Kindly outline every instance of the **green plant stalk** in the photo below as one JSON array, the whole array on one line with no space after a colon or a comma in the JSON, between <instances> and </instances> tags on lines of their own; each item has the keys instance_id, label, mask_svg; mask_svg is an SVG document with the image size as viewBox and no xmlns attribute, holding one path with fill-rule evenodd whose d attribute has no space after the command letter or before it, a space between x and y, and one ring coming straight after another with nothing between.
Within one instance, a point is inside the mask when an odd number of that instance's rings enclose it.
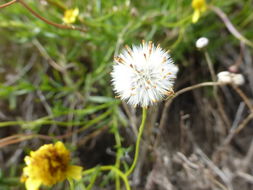
<instances>
[{"instance_id":1,"label":"green plant stalk","mask_svg":"<svg viewBox=\"0 0 253 190\"><path fill-rule=\"evenodd\" d=\"M86 123L87 122L62 122L54 120L48 120L49 117L45 117L37 119L38 120L28 121L12 121L0 122L0 128L2 127L6 127L16 125L22 125L33 126L44 125L55 124L59 126L67 127L71 125L79 126L80 125L84 125L84 126L80 128L83 130L87 128L105 118L111 113L111 109L109 109L98 117Z\"/></svg>"},{"instance_id":2,"label":"green plant stalk","mask_svg":"<svg viewBox=\"0 0 253 190\"><path fill-rule=\"evenodd\" d=\"M70 190L75 190L74 185L74 183L72 179L68 179L69 184L70 186Z\"/></svg>"},{"instance_id":3,"label":"green plant stalk","mask_svg":"<svg viewBox=\"0 0 253 190\"><path fill-rule=\"evenodd\" d=\"M146 120L147 114L147 109L145 108L143 108L142 113L142 119L138 134L137 139L135 150L135 153L134 160L131 166L127 172L125 173L127 177L128 176L133 172L133 171L136 165L138 160L139 154L140 143L144 128Z\"/></svg>"},{"instance_id":4,"label":"green plant stalk","mask_svg":"<svg viewBox=\"0 0 253 190\"><path fill-rule=\"evenodd\" d=\"M98 174L99 171L97 171L92 177L90 181L90 184L88 185L87 190L92 190L93 185L94 185L97 178Z\"/></svg>"},{"instance_id":5,"label":"green plant stalk","mask_svg":"<svg viewBox=\"0 0 253 190\"><path fill-rule=\"evenodd\" d=\"M51 120L55 117L57 117L65 115L69 113L71 111L65 111L67 112L62 112L62 113L44 117L38 118L37 120L29 121L21 121L23 120L15 121L10 121L0 122L0 128L2 127L6 127L16 125L45 125L54 124L67 127L70 125L83 125L86 123L84 122L64 122L53 120ZM95 108L90 109L90 108L83 110L84 109L71 110L73 113L78 115L81 114L86 115L94 113L97 111L104 109L108 107L113 104L110 102L108 103L93 107ZM100 120L97 118L93 120L92 120L85 125L86 127L86 125L90 126L91 125L95 122L97 122ZM106 116L110 113L106 112L105 111L106 115ZM107 110L110 112L111 109ZM103 115L103 119L105 116L105 115ZM101 118L99 117L101 120L102 118L101 116Z\"/></svg>"},{"instance_id":6,"label":"green plant stalk","mask_svg":"<svg viewBox=\"0 0 253 190\"><path fill-rule=\"evenodd\" d=\"M98 168L101 171L114 171L117 175L121 177L125 184L126 190L131 190L128 180L126 175L119 170L119 169L114 166L109 165L107 166L102 166ZM83 173L83 175L87 175L91 173L92 173L97 170L96 166L95 168L92 168L88 170L85 170Z\"/></svg>"},{"instance_id":7,"label":"green plant stalk","mask_svg":"<svg viewBox=\"0 0 253 190\"><path fill-rule=\"evenodd\" d=\"M117 121L114 115L113 120L113 125L115 129L114 134L116 143L117 151L116 156L115 167L119 169L120 169L120 158L121 154L120 149L121 151L120 147L121 149L121 141L119 132L117 124ZM119 177L120 176L116 175L115 180L116 190L120 190L121 189L120 186L120 182Z\"/></svg>"},{"instance_id":8,"label":"green plant stalk","mask_svg":"<svg viewBox=\"0 0 253 190\"><path fill-rule=\"evenodd\" d=\"M14 186L16 186L20 184L20 178L16 177L12 177L8 178L2 178L0 179L0 183L1 185L5 185L9 187Z\"/></svg>"}]
</instances>

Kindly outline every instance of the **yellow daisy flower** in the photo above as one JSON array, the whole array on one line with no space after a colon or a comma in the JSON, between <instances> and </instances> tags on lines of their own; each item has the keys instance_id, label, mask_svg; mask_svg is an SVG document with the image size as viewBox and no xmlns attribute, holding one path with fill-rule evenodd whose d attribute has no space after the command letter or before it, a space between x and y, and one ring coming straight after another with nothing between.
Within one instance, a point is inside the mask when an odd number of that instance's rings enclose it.
<instances>
[{"instance_id":1,"label":"yellow daisy flower","mask_svg":"<svg viewBox=\"0 0 253 190\"><path fill-rule=\"evenodd\" d=\"M62 142L58 142L54 144L47 144L42 146L36 151L30 153L30 156L26 156L24 160L27 166L23 168L23 174L21 178L21 182L25 183L26 189L29 190L38 190L41 185L51 186L66 179L74 179L78 180L82 178L81 177L82 167L73 165L70 165L70 152L66 148Z\"/></svg>"},{"instance_id":2,"label":"yellow daisy flower","mask_svg":"<svg viewBox=\"0 0 253 190\"><path fill-rule=\"evenodd\" d=\"M64 12L63 22L67 24L71 24L75 22L77 17L79 13L79 9L77 8L73 9L69 9Z\"/></svg>"},{"instance_id":3,"label":"yellow daisy flower","mask_svg":"<svg viewBox=\"0 0 253 190\"><path fill-rule=\"evenodd\" d=\"M195 23L199 20L201 13L205 12L207 8L206 1L204 0L192 0L192 6L194 10L194 12L192 18L192 22Z\"/></svg>"}]
</instances>

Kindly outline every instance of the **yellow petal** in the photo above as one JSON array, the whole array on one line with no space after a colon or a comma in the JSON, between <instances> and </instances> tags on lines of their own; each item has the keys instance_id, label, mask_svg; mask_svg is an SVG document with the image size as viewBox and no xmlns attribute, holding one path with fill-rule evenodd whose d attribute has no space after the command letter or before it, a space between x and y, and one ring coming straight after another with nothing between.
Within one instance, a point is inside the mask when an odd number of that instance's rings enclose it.
<instances>
[{"instance_id":1,"label":"yellow petal","mask_svg":"<svg viewBox=\"0 0 253 190\"><path fill-rule=\"evenodd\" d=\"M28 165L31 163L31 157L29 156L25 156L24 160L27 166Z\"/></svg>"},{"instance_id":2,"label":"yellow petal","mask_svg":"<svg viewBox=\"0 0 253 190\"><path fill-rule=\"evenodd\" d=\"M73 11L73 15L76 17L77 17L79 13L79 9L77 8L76 7Z\"/></svg>"},{"instance_id":3,"label":"yellow petal","mask_svg":"<svg viewBox=\"0 0 253 190\"><path fill-rule=\"evenodd\" d=\"M205 3L201 8L202 9L199 11L204 12L207 10L207 7Z\"/></svg>"},{"instance_id":4,"label":"yellow petal","mask_svg":"<svg viewBox=\"0 0 253 190\"><path fill-rule=\"evenodd\" d=\"M192 5L193 9L203 9L201 8L206 6L206 1L204 0L192 0Z\"/></svg>"},{"instance_id":5,"label":"yellow petal","mask_svg":"<svg viewBox=\"0 0 253 190\"><path fill-rule=\"evenodd\" d=\"M71 166L68 166L67 174L67 178L71 178L77 180L81 179L82 175L81 176L82 172L82 167L73 165L69 165Z\"/></svg>"},{"instance_id":6,"label":"yellow petal","mask_svg":"<svg viewBox=\"0 0 253 190\"><path fill-rule=\"evenodd\" d=\"M58 141L55 143L55 147L60 149L62 148L66 149L65 148L64 144L60 141Z\"/></svg>"},{"instance_id":7,"label":"yellow petal","mask_svg":"<svg viewBox=\"0 0 253 190\"><path fill-rule=\"evenodd\" d=\"M77 17L79 13L79 9L77 8L73 9L69 9L64 12L64 16L63 19L64 23L69 24L73 23L75 22Z\"/></svg>"},{"instance_id":8,"label":"yellow petal","mask_svg":"<svg viewBox=\"0 0 253 190\"><path fill-rule=\"evenodd\" d=\"M27 181L28 177L26 175L22 175L20 179L21 184L22 183L25 183Z\"/></svg>"},{"instance_id":9,"label":"yellow petal","mask_svg":"<svg viewBox=\"0 0 253 190\"><path fill-rule=\"evenodd\" d=\"M39 190L39 186L41 185L41 181L32 179L30 178L28 178L25 183L26 187L26 190Z\"/></svg>"},{"instance_id":10,"label":"yellow petal","mask_svg":"<svg viewBox=\"0 0 253 190\"><path fill-rule=\"evenodd\" d=\"M200 11L199 10L195 10L192 17L192 22L195 23L199 20L200 16Z\"/></svg>"},{"instance_id":11,"label":"yellow petal","mask_svg":"<svg viewBox=\"0 0 253 190\"><path fill-rule=\"evenodd\" d=\"M28 176L29 176L29 167L27 166L23 168L23 175Z\"/></svg>"}]
</instances>

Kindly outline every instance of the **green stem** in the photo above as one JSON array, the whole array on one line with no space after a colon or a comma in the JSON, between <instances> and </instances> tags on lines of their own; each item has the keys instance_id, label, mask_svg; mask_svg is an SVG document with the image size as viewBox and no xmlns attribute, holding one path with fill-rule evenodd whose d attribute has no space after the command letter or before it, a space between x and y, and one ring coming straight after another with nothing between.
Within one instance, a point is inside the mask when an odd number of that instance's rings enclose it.
<instances>
[{"instance_id":1,"label":"green stem","mask_svg":"<svg viewBox=\"0 0 253 190\"><path fill-rule=\"evenodd\" d=\"M74 190L75 188L74 187L74 183L72 179L68 179L70 186L70 190Z\"/></svg>"},{"instance_id":2,"label":"green stem","mask_svg":"<svg viewBox=\"0 0 253 190\"><path fill-rule=\"evenodd\" d=\"M98 175L98 172L100 171L96 171L93 175L87 188L87 190L92 190L92 188L95 183L96 179Z\"/></svg>"},{"instance_id":3,"label":"green stem","mask_svg":"<svg viewBox=\"0 0 253 190\"><path fill-rule=\"evenodd\" d=\"M138 160L139 154L140 143L144 128L147 115L147 109L145 108L143 108L142 115L142 120L139 130L138 134L137 139L135 150L135 153L134 160L131 166L127 172L126 171L126 176L129 176L133 171L136 165Z\"/></svg>"},{"instance_id":4,"label":"green stem","mask_svg":"<svg viewBox=\"0 0 253 190\"><path fill-rule=\"evenodd\" d=\"M112 170L113 171L119 176L121 177L125 184L126 190L131 190L128 180L126 175L119 170L119 169L114 166L108 165L110 166L102 166L98 168L99 170L104 171ZM96 168L91 168L93 169L85 170L83 173L83 175L87 175L91 173L92 173L98 169Z\"/></svg>"},{"instance_id":5,"label":"green stem","mask_svg":"<svg viewBox=\"0 0 253 190\"><path fill-rule=\"evenodd\" d=\"M115 116L113 118L113 126L115 130L114 133L116 144L117 151L116 156L115 167L119 169L120 169L120 164L121 148L121 140L118 127L117 124L117 120ZM120 182L119 177L120 176L116 175L115 180L116 190L120 190Z\"/></svg>"}]
</instances>

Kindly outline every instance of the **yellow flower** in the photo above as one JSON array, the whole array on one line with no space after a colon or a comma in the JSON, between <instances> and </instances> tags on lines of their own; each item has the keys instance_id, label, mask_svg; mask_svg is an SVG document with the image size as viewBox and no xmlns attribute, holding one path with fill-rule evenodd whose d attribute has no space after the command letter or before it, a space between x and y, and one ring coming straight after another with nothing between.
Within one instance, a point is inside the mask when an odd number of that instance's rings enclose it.
<instances>
[{"instance_id":1,"label":"yellow flower","mask_svg":"<svg viewBox=\"0 0 253 190\"><path fill-rule=\"evenodd\" d=\"M192 0L192 6L194 10L194 12L192 18L192 22L195 23L199 20L201 13L204 13L202 12L206 11L207 7L206 2L205 0Z\"/></svg>"},{"instance_id":2,"label":"yellow flower","mask_svg":"<svg viewBox=\"0 0 253 190\"><path fill-rule=\"evenodd\" d=\"M81 178L82 167L69 164L70 160L70 152L66 148L62 142L58 142L54 144L46 144L41 147L36 151L30 153L30 156L26 156L24 160L27 166L23 168L23 174L21 178L21 182L25 183L27 190L38 190L40 185L51 186L68 178L69 179L75 179L77 180Z\"/></svg>"},{"instance_id":3,"label":"yellow flower","mask_svg":"<svg viewBox=\"0 0 253 190\"><path fill-rule=\"evenodd\" d=\"M67 24L71 24L75 22L77 17L79 13L79 9L77 8L73 9L69 9L64 12L63 22Z\"/></svg>"}]
</instances>

